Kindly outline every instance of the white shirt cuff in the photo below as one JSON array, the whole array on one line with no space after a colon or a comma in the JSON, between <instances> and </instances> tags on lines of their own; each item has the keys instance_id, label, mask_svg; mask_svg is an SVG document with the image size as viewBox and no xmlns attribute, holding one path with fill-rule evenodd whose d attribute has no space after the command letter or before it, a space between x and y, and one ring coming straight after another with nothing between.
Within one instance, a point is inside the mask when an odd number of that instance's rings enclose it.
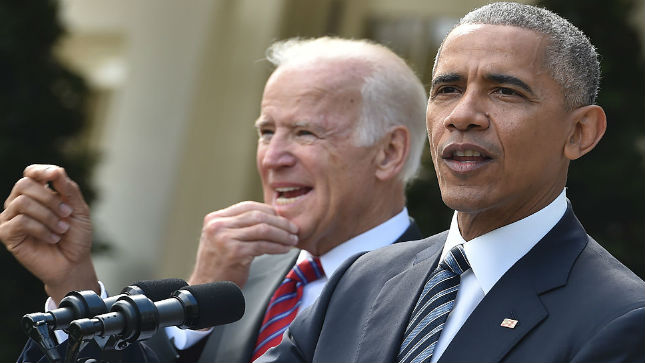
<instances>
[{"instance_id":1,"label":"white shirt cuff","mask_svg":"<svg viewBox=\"0 0 645 363\"><path fill-rule=\"evenodd\" d=\"M212 332L213 328L206 330L201 330L181 329L175 326L171 326L169 327L165 327L165 331L170 340L172 341L176 349L181 350L188 349L207 336Z\"/></svg>"},{"instance_id":2,"label":"white shirt cuff","mask_svg":"<svg viewBox=\"0 0 645 363\"><path fill-rule=\"evenodd\" d=\"M54 333L58 343L59 344L63 343L68 338L68 334L61 330L55 330ZM45 312L47 312L58 308L57 304L53 300L51 297L48 297L45 304ZM104 284L100 281L98 281L101 290L100 297L104 299L108 297Z\"/></svg>"}]
</instances>

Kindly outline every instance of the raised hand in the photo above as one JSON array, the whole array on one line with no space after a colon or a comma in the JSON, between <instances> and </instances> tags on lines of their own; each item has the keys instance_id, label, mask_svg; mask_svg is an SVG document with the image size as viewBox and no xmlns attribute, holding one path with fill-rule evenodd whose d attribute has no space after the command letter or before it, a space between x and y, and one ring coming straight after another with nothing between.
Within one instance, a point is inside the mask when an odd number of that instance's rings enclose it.
<instances>
[{"instance_id":1,"label":"raised hand","mask_svg":"<svg viewBox=\"0 0 645 363\"><path fill-rule=\"evenodd\" d=\"M210 213L205 217L198 250L196 263L189 282L193 284L198 284L215 281L227 280L232 281L243 287L248 278L250 265L254 257L266 254L279 254L286 253L298 243L297 233L299 228L287 219L276 214L272 207L266 204L248 201L239 203L224 209Z\"/></svg>"},{"instance_id":2,"label":"raised hand","mask_svg":"<svg viewBox=\"0 0 645 363\"><path fill-rule=\"evenodd\" d=\"M58 166L37 164L28 166L23 173L24 177L17 182L4 204L4 210L0 215L0 239L20 263L44 283L47 292L57 304L65 294L72 290L86 290L91 289L99 292L99 286L91 258L92 229L88 206L84 200L77 184L67 176L64 169Z\"/></svg>"}]
</instances>

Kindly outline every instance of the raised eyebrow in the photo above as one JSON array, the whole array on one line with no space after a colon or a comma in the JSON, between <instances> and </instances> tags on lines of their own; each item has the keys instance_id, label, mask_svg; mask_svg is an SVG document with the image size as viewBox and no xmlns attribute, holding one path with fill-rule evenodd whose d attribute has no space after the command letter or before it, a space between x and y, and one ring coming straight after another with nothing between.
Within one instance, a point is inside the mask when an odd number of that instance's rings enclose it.
<instances>
[{"instance_id":1,"label":"raised eyebrow","mask_svg":"<svg viewBox=\"0 0 645 363\"><path fill-rule=\"evenodd\" d=\"M503 74L488 74L486 77L487 79L496 83L514 85L519 87L530 93L531 95L535 95L533 91L528 84L518 78L514 76Z\"/></svg>"},{"instance_id":2,"label":"raised eyebrow","mask_svg":"<svg viewBox=\"0 0 645 363\"><path fill-rule=\"evenodd\" d=\"M465 78L464 77L456 73L450 73L446 74L441 74L436 77L432 80L431 87L431 89L434 89L437 85L447 83L453 83L461 81Z\"/></svg>"},{"instance_id":3,"label":"raised eyebrow","mask_svg":"<svg viewBox=\"0 0 645 363\"><path fill-rule=\"evenodd\" d=\"M260 128L264 126L267 126L272 124L272 122L268 120L260 118L259 118L255 121L254 126L256 128Z\"/></svg>"},{"instance_id":4,"label":"raised eyebrow","mask_svg":"<svg viewBox=\"0 0 645 363\"><path fill-rule=\"evenodd\" d=\"M295 122L292 127L295 128L313 128L313 127L310 122L304 121L297 121L299 122Z\"/></svg>"}]
</instances>

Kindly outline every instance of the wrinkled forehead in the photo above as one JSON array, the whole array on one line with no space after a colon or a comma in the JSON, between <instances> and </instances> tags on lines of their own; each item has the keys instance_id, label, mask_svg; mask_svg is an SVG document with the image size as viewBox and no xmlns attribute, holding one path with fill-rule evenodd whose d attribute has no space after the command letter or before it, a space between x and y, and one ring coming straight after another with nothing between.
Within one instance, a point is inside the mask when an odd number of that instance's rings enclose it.
<instances>
[{"instance_id":1,"label":"wrinkled forehead","mask_svg":"<svg viewBox=\"0 0 645 363\"><path fill-rule=\"evenodd\" d=\"M317 124L321 127L330 128L341 127L351 127L358 117L362 103L361 89L363 82L362 76L364 68L351 62L327 61L291 63L279 67L271 76L265 88L261 108L261 119L265 121L277 122Z\"/></svg>"},{"instance_id":2,"label":"wrinkled forehead","mask_svg":"<svg viewBox=\"0 0 645 363\"><path fill-rule=\"evenodd\" d=\"M274 72L268 82L263 95L262 106L263 110L268 106L298 109L306 108L313 111L322 113L326 107L330 111L340 108L355 107L359 106L362 100L361 89L362 79L355 74L344 69L327 64L317 65L281 67Z\"/></svg>"}]
</instances>

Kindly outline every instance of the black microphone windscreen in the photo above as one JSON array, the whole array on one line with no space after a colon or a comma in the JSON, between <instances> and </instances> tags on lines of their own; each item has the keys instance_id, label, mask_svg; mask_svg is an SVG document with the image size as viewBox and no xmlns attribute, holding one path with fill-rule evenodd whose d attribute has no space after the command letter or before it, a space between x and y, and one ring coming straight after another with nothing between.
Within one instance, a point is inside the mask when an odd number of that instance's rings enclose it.
<instances>
[{"instance_id":1,"label":"black microphone windscreen","mask_svg":"<svg viewBox=\"0 0 645 363\"><path fill-rule=\"evenodd\" d=\"M169 298L173 292L189 285L188 283L181 279L177 279L171 278L172 279L150 280L144 280L133 283L132 285L139 287L143 292L146 297L153 301L160 301Z\"/></svg>"},{"instance_id":2,"label":"black microphone windscreen","mask_svg":"<svg viewBox=\"0 0 645 363\"><path fill-rule=\"evenodd\" d=\"M198 303L199 309L199 320L197 324L193 329L200 329L234 322L242 318L245 310L245 302L244 297L240 289L235 283L228 281L222 281L204 284L188 286L182 289L190 292Z\"/></svg>"}]
</instances>

